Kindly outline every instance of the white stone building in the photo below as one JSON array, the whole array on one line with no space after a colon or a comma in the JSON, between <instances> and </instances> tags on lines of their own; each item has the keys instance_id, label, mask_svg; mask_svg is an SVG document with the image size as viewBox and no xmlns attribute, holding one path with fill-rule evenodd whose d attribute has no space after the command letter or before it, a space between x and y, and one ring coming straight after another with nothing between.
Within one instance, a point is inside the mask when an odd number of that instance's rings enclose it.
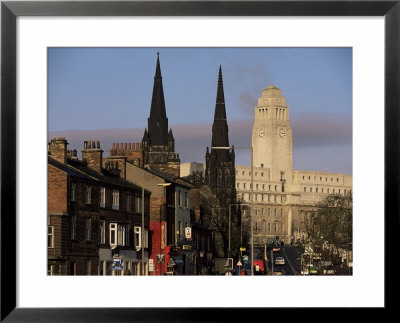
<instances>
[{"instance_id":1,"label":"white stone building","mask_svg":"<svg viewBox=\"0 0 400 323\"><path fill-rule=\"evenodd\" d=\"M293 170L292 163L292 131L289 114L289 108L286 103L286 98L282 96L281 90L271 85L264 89L255 109L255 115L252 133L253 163L254 225L253 229L255 245L264 243L277 237L286 243L296 241L301 237L304 227L305 220L315 204L329 194L345 194L352 190L352 175L337 173L307 170ZM251 166L236 166L236 188L238 199L245 204L251 204ZM201 169L200 163L186 163L181 165L181 177L190 175L192 171Z\"/></svg>"},{"instance_id":2,"label":"white stone building","mask_svg":"<svg viewBox=\"0 0 400 323\"><path fill-rule=\"evenodd\" d=\"M255 109L255 116L252 134L253 158L254 230L254 241L255 245L264 243L277 237L286 243L298 240L304 228L305 218L315 204L328 194L344 194L352 189L352 175L327 172L303 170L292 170L292 129L290 124L289 109L280 89L271 85L264 89ZM236 166L236 188L239 199L244 203L251 204L251 166Z\"/></svg>"}]
</instances>

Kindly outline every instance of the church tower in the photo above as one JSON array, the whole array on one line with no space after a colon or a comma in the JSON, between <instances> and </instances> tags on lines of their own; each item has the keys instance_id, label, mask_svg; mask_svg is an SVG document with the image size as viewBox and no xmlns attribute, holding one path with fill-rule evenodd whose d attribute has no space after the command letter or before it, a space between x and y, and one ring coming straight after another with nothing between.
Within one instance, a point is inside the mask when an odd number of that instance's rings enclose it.
<instances>
[{"instance_id":1,"label":"church tower","mask_svg":"<svg viewBox=\"0 0 400 323\"><path fill-rule=\"evenodd\" d=\"M229 147L228 125L227 122L225 104L222 75L222 70L220 65L219 72L217 94L214 116L214 120L212 128L212 135L211 152L207 146L206 158L205 181L214 194L221 197L221 201L231 200L234 201L236 196L235 183L235 157L234 148L226 149L216 149L212 147Z\"/></svg>"},{"instance_id":2,"label":"church tower","mask_svg":"<svg viewBox=\"0 0 400 323\"><path fill-rule=\"evenodd\" d=\"M143 153L143 159L144 165L148 165L175 176L180 176L180 162L179 155L174 153L175 146L173 134L171 128L168 132L168 119L166 115L166 111L163 88L160 63L159 57L159 53L157 53L157 61L154 79L153 91L151 105L150 116L148 119L148 127L145 131L142 141Z\"/></svg>"},{"instance_id":3,"label":"church tower","mask_svg":"<svg viewBox=\"0 0 400 323\"><path fill-rule=\"evenodd\" d=\"M252 136L252 143L254 151L253 160L254 166L266 168L269 170L269 180L272 182L278 182L283 180L290 185L292 178L292 130L289 117L289 108L286 104L286 98L282 96L281 89L271 85L263 90L261 97L258 98L258 103L255 109L255 115Z\"/></svg>"}]
</instances>

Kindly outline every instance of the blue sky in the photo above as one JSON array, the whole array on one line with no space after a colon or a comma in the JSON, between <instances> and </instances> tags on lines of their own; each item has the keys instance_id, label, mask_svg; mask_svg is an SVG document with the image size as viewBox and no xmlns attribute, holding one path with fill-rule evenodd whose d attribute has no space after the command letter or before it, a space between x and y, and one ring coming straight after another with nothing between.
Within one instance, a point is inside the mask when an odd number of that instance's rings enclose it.
<instances>
[{"instance_id":1,"label":"blue sky","mask_svg":"<svg viewBox=\"0 0 400 323\"><path fill-rule=\"evenodd\" d=\"M157 52L159 50L168 120L176 141L176 150L183 162L191 161L204 162L205 148L211 144L211 127L213 119L217 87L218 67L222 66L227 115L231 145L242 146L251 144L251 133L255 105L263 89L272 83L280 88L287 100L293 131L293 167L297 169L352 173L352 48L48 48L48 125L49 137L66 136L70 149L82 150L84 140L100 140L106 156L113 142L140 142L149 116ZM237 151L235 164L242 165L249 164L250 156L246 151Z\"/></svg>"}]
</instances>

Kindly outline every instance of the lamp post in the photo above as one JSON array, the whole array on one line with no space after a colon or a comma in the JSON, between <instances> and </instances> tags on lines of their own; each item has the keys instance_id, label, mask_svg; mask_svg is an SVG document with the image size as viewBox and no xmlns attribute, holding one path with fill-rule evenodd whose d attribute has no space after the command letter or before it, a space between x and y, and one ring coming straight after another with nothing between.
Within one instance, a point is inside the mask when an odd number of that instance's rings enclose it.
<instances>
[{"instance_id":1,"label":"lamp post","mask_svg":"<svg viewBox=\"0 0 400 323\"><path fill-rule=\"evenodd\" d=\"M162 266L161 258L162 246L162 211L160 214L160 274L161 276L162 270L161 271ZM173 183L159 183L158 186L163 186L164 188L165 206L165 216L167 212L167 200L166 187L171 185ZM164 263L166 260L166 250L164 245Z\"/></svg>"},{"instance_id":2,"label":"lamp post","mask_svg":"<svg viewBox=\"0 0 400 323\"><path fill-rule=\"evenodd\" d=\"M253 182L253 146L247 146L245 147L234 147L237 149L250 149L251 151L251 197L250 202L251 208L250 206L251 227L251 275L254 275L254 270L253 266L254 262L254 244L253 223L253 209L254 205ZM213 149L229 150L234 148L233 146L231 147L210 147Z\"/></svg>"},{"instance_id":3,"label":"lamp post","mask_svg":"<svg viewBox=\"0 0 400 323\"><path fill-rule=\"evenodd\" d=\"M228 256L230 256L230 248L231 250L230 245L231 247L230 240L231 224L231 206L237 205L236 206L240 205L238 206L244 205L242 206L246 205L246 206L250 204L232 203L234 204L229 204L229 233L228 238L229 236L228 245ZM242 228L242 223L241 226ZM242 241L241 242L242 244Z\"/></svg>"}]
</instances>

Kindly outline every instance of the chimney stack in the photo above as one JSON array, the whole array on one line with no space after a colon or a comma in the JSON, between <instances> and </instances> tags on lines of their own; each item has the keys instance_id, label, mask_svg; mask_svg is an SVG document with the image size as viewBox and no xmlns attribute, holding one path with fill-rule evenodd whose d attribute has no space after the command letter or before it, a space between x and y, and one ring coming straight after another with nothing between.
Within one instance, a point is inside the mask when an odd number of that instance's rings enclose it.
<instances>
[{"instance_id":1,"label":"chimney stack","mask_svg":"<svg viewBox=\"0 0 400 323\"><path fill-rule=\"evenodd\" d=\"M49 144L49 154L51 157L64 164L66 164L67 158L67 145L68 145L67 141L64 137L61 137L57 138L53 138Z\"/></svg>"},{"instance_id":2,"label":"chimney stack","mask_svg":"<svg viewBox=\"0 0 400 323\"><path fill-rule=\"evenodd\" d=\"M87 162L87 166L94 170L98 172L102 172L102 156L103 152L100 147L100 141L84 141L84 148L82 151L82 159Z\"/></svg>"}]
</instances>

